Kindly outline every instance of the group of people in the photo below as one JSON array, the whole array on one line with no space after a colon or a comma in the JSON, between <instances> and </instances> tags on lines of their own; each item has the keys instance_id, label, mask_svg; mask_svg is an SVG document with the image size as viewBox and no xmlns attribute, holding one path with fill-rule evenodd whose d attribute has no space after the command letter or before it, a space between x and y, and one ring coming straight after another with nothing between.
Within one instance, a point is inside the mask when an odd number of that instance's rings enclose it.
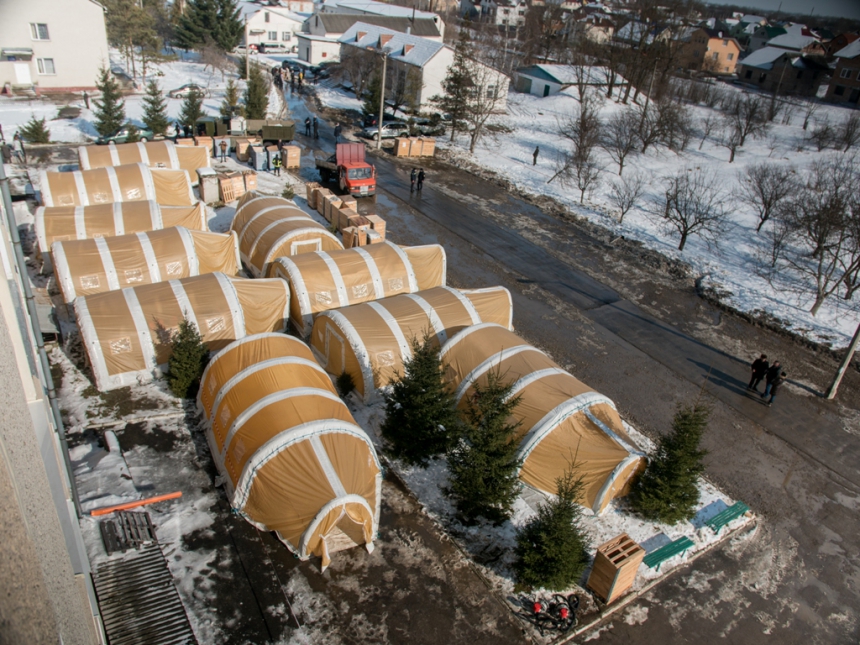
<instances>
[{"instance_id":1,"label":"group of people","mask_svg":"<svg viewBox=\"0 0 860 645\"><path fill-rule=\"evenodd\" d=\"M313 136L314 139L319 139L319 125L316 116L312 117L307 117L304 122L305 128L305 136L309 137Z\"/></svg>"},{"instance_id":2,"label":"group of people","mask_svg":"<svg viewBox=\"0 0 860 645\"><path fill-rule=\"evenodd\" d=\"M751 364L751 378L747 389L759 393L762 399L770 398L766 401L766 405L770 408L775 398L777 393L787 378L787 373L782 367L780 361L775 361L771 365L766 354L760 354L762 355ZM765 388L763 392L759 392L758 386L763 379L765 382Z\"/></svg>"},{"instance_id":3,"label":"group of people","mask_svg":"<svg viewBox=\"0 0 860 645\"><path fill-rule=\"evenodd\" d=\"M410 174L410 183L411 181L410 193L414 193L416 189L420 192L422 190L424 181L426 176L423 168L418 169L413 167Z\"/></svg>"},{"instance_id":4,"label":"group of people","mask_svg":"<svg viewBox=\"0 0 860 645\"><path fill-rule=\"evenodd\" d=\"M25 155L23 141L20 135L16 132L13 137L11 148L2 136L2 130L0 130L0 148L2 148L2 159L3 163L10 163L13 159L21 164L25 163Z\"/></svg>"},{"instance_id":5,"label":"group of people","mask_svg":"<svg viewBox=\"0 0 860 645\"><path fill-rule=\"evenodd\" d=\"M305 72L301 70L297 71L292 69L284 68L275 66L271 71L273 78L273 82L279 90L283 90L285 84L289 81L290 89L294 92L298 89L300 93L306 80ZM315 82L315 77L312 77L311 81Z\"/></svg>"}]
</instances>

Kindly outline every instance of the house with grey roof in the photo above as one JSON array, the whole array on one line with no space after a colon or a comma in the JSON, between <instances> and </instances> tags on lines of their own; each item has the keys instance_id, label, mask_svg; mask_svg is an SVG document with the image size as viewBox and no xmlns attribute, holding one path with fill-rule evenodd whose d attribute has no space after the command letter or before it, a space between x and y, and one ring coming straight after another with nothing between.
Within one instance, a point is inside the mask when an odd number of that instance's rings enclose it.
<instances>
[{"instance_id":1,"label":"house with grey roof","mask_svg":"<svg viewBox=\"0 0 860 645\"><path fill-rule=\"evenodd\" d=\"M804 55L799 52L769 46L758 50L749 55L740 62L737 69L738 82L767 91L788 95L815 96L819 87L827 79L829 68L821 57Z\"/></svg>"},{"instance_id":2,"label":"house with grey roof","mask_svg":"<svg viewBox=\"0 0 860 645\"><path fill-rule=\"evenodd\" d=\"M776 26L763 25L756 28L750 37L746 49L750 53L761 49L767 45L768 41L776 37L787 33L784 28Z\"/></svg>"},{"instance_id":3,"label":"house with grey roof","mask_svg":"<svg viewBox=\"0 0 860 645\"><path fill-rule=\"evenodd\" d=\"M318 12L307 19L304 25L304 31L312 35L337 39L357 22L362 22L425 38L436 41L442 42L442 34L437 23L433 19L424 17L415 18L400 16L363 15L351 13Z\"/></svg>"},{"instance_id":4,"label":"house with grey roof","mask_svg":"<svg viewBox=\"0 0 860 645\"><path fill-rule=\"evenodd\" d=\"M822 56L826 55L826 51L820 41L813 36L794 33L787 33L774 37L767 42L767 47L778 48L790 51L794 51L805 54L821 55Z\"/></svg>"},{"instance_id":5,"label":"house with grey roof","mask_svg":"<svg viewBox=\"0 0 860 645\"><path fill-rule=\"evenodd\" d=\"M419 19L430 19L436 24L440 34L444 37L445 25L438 14L426 11L419 10L413 7L402 6L374 0L321 0L317 6L317 12L330 13L352 14L364 16L382 16Z\"/></svg>"},{"instance_id":6,"label":"house with grey roof","mask_svg":"<svg viewBox=\"0 0 860 645\"><path fill-rule=\"evenodd\" d=\"M848 103L856 106L860 105L860 39L857 39L835 53L836 65L829 86L825 95L825 100L840 103Z\"/></svg>"},{"instance_id":7,"label":"house with grey roof","mask_svg":"<svg viewBox=\"0 0 860 645\"><path fill-rule=\"evenodd\" d=\"M611 79L613 85L619 92L625 88L628 81L616 73L612 79L612 74L608 68L601 66L580 66L549 64L536 64L517 69L514 78L514 86L517 91L543 97L558 94L566 89L580 84L606 92Z\"/></svg>"}]
</instances>

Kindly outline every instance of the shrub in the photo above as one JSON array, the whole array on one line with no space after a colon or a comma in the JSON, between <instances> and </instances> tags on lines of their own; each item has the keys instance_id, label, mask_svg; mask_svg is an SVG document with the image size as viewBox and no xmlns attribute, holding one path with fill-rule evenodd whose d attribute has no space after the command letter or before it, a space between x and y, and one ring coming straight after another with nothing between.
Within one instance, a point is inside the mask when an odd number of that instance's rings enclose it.
<instances>
[{"instance_id":1,"label":"shrub","mask_svg":"<svg viewBox=\"0 0 860 645\"><path fill-rule=\"evenodd\" d=\"M283 190L281 195L283 198L292 200L295 196L294 188L290 185L286 185Z\"/></svg>"},{"instance_id":2,"label":"shrub","mask_svg":"<svg viewBox=\"0 0 860 645\"><path fill-rule=\"evenodd\" d=\"M174 395L180 398L190 398L196 394L203 371L208 361L208 349L204 343L194 323L185 319L179 324L179 329L172 342L173 353L169 360L167 378L169 388Z\"/></svg>"},{"instance_id":3,"label":"shrub","mask_svg":"<svg viewBox=\"0 0 860 645\"><path fill-rule=\"evenodd\" d=\"M345 397L352 392L355 388L354 380L351 374L345 371L344 370L336 379L335 383L337 390L341 397Z\"/></svg>"},{"instance_id":4,"label":"shrub","mask_svg":"<svg viewBox=\"0 0 860 645\"><path fill-rule=\"evenodd\" d=\"M46 144L50 142L50 133L47 127L45 118L37 119L32 115L31 118L25 125L20 128L19 133L24 140L31 143Z\"/></svg>"}]
</instances>

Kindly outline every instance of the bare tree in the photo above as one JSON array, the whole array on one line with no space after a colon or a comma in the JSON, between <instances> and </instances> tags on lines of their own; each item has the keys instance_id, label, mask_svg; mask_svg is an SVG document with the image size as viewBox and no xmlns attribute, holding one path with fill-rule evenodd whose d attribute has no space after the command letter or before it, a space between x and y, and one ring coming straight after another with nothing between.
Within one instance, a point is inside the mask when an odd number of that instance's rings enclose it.
<instances>
[{"instance_id":1,"label":"bare tree","mask_svg":"<svg viewBox=\"0 0 860 645\"><path fill-rule=\"evenodd\" d=\"M764 162L750 166L740 174L740 193L757 209L759 220L756 231L760 231L765 222L775 215L791 194L795 188L794 171L793 167Z\"/></svg>"},{"instance_id":2,"label":"bare tree","mask_svg":"<svg viewBox=\"0 0 860 645\"><path fill-rule=\"evenodd\" d=\"M814 98L809 98L805 103L805 108L803 114L804 118L802 128L805 132L807 130L811 119L817 111L820 106L815 100Z\"/></svg>"},{"instance_id":3,"label":"bare tree","mask_svg":"<svg viewBox=\"0 0 860 645\"><path fill-rule=\"evenodd\" d=\"M636 152L639 137L638 130L638 118L633 110L628 108L616 112L610 117L603 130L601 146L618 166L618 175L622 174L625 161L630 155Z\"/></svg>"},{"instance_id":4,"label":"bare tree","mask_svg":"<svg viewBox=\"0 0 860 645\"><path fill-rule=\"evenodd\" d=\"M376 73L379 67L379 56L373 52L353 47L343 47L340 61L335 70L335 76L341 82L348 82L357 97L361 98L371 77Z\"/></svg>"},{"instance_id":5,"label":"bare tree","mask_svg":"<svg viewBox=\"0 0 860 645\"><path fill-rule=\"evenodd\" d=\"M714 243L726 228L728 215L725 203L726 197L719 185L721 180L715 175L709 174L699 169L693 170L683 169L676 174L665 178L665 186L663 198L658 203L656 214L668 230L676 232L680 235L679 251L683 251L690 235L700 236Z\"/></svg>"},{"instance_id":6,"label":"bare tree","mask_svg":"<svg viewBox=\"0 0 860 645\"><path fill-rule=\"evenodd\" d=\"M830 123L829 118L825 116L824 118L815 121L815 124L810 132L809 139L816 147L819 152L833 143L835 136L834 129Z\"/></svg>"},{"instance_id":7,"label":"bare tree","mask_svg":"<svg viewBox=\"0 0 860 645\"><path fill-rule=\"evenodd\" d=\"M687 148L692 137L693 127L689 110L684 106L664 99L658 106L658 127L660 142L674 152L680 152Z\"/></svg>"},{"instance_id":8,"label":"bare tree","mask_svg":"<svg viewBox=\"0 0 860 645\"><path fill-rule=\"evenodd\" d=\"M611 190L609 194L609 201L619 212L619 224L623 223L623 219L629 211L633 209L640 200L643 194L645 183L645 177L642 173L634 172L610 182Z\"/></svg>"},{"instance_id":9,"label":"bare tree","mask_svg":"<svg viewBox=\"0 0 860 645\"><path fill-rule=\"evenodd\" d=\"M571 115L560 124L559 134L573 142L574 154L583 156L595 148L601 142L602 124L599 117L600 107L603 99L590 89L585 90L578 105L576 105Z\"/></svg>"},{"instance_id":10,"label":"bare tree","mask_svg":"<svg viewBox=\"0 0 860 645\"><path fill-rule=\"evenodd\" d=\"M749 94L742 94L729 100L726 107L726 117L732 124L739 137L739 148L744 145L748 137L755 137L764 136L770 127L766 117L766 109L759 97Z\"/></svg>"},{"instance_id":11,"label":"bare tree","mask_svg":"<svg viewBox=\"0 0 860 645\"><path fill-rule=\"evenodd\" d=\"M650 109L646 109L645 106L637 106L633 109L636 111L638 131L638 137L641 144L641 152L644 154L650 146L654 145L660 142L661 138L661 125L658 112L653 105Z\"/></svg>"},{"instance_id":12,"label":"bare tree","mask_svg":"<svg viewBox=\"0 0 860 645\"><path fill-rule=\"evenodd\" d=\"M507 77L493 68L476 61L471 61L470 79L471 83L468 99L468 108L465 115L465 120L468 126L470 135L470 153L474 153L475 146L482 136L486 125L491 116L502 111L502 107L506 99Z\"/></svg>"},{"instance_id":13,"label":"bare tree","mask_svg":"<svg viewBox=\"0 0 860 645\"><path fill-rule=\"evenodd\" d=\"M422 88L422 79L421 74L415 66L407 65L402 65L399 69L393 70L391 84L388 89L388 99L395 113L403 107L409 112L413 112L416 108L418 97Z\"/></svg>"},{"instance_id":14,"label":"bare tree","mask_svg":"<svg viewBox=\"0 0 860 645\"><path fill-rule=\"evenodd\" d=\"M701 150L706 139L710 136L712 132L719 124L719 120L717 116L711 113L709 113L701 123L701 129L702 137L697 150Z\"/></svg>"},{"instance_id":15,"label":"bare tree","mask_svg":"<svg viewBox=\"0 0 860 645\"><path fill-rule=\"evenodd\" d=\"M846 152L860 141L860 115L856 112L851 112L839 126L837 136L839 142L843 148L843 152Z\"/></svg>"},{"instance_id":16,"label":"bare tree","mask_svg":"<svg viewBox=\"0 0 860 645\"><path fill-rule=\"evenodd\" d=\"M571 168L570 176L574 184L580 190L580 203L583 203L585 195L598 187L600 182L600 174L601 168L595 157L593 149L579 155L574 155L571 161L570 170Z\"/></svg>"},{"instance_id":17,"label":"bare tree","mask_svg":"<svg viewBox=\"0 0 860 645\"><path fill-rule=\"evenodd\" d=\"M720 146L727 148L730 152L729 163L733 163L736 153L741 141L741 134L738 129L737 124L733 119L724 117L721 130L721 135L718 140Z\"/></svg>"}]
</instances>

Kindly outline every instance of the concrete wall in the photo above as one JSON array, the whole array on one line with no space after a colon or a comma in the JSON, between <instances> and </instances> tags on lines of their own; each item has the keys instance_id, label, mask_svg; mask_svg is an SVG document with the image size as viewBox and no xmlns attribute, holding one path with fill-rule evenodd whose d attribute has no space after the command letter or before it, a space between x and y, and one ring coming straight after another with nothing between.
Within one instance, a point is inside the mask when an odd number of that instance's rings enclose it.
<instances>
[{"instance_id":1,"label":"concrete wall","mask_svg":"<svg viewBox=\"0 0 860 645\"><path fill-rule=\"evenodd\" d=\"M28 65L32 83L40 90L56 90L94 88L100 65L108 62L108 48L103 7L92 0L0 0L0 48L28 48L33 50L32 60L12 62L4 60L0 63L0 84L19 85L17 65ZM49 40L33 40L29 23L42 23L48 26ZM53 60L55 74L39 73L38 58Z\"/></svg>"},{"instance_id":2,"label":"concrete wall","mask_svg":"<svg viewBox=\"0 0 860 645\"><path fill-rule=\"evenodd\" d=\"M331 42L327 41L312 40L298 35L298 42L299 48L298 55L299 59L307 62L312 65L317 65L326 62L339 61L341 44L335 40Z\"/></svg>"}]
</instances>

